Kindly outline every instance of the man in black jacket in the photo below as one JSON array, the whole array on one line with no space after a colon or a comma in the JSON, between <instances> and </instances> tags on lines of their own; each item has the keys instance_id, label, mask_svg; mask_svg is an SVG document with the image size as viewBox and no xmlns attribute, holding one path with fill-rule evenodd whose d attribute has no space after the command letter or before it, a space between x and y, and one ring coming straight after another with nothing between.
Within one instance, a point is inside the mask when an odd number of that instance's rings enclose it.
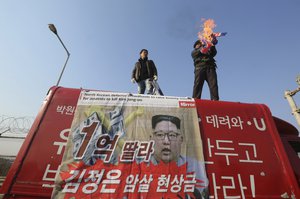
<instances>
[{"instance_id":1,"label":"man in black jacket","mask_svg":"<svg viewBox=\"0 0 300 199\"><path fill-rule=\"evenodd\" d=\"M214 45L210 47L208 51L203 52L203 45L201 41L197 40L194 45L194 49L191 54L194 62L194 75L195 73L193 92L193 98L196 98L201 99L201 95L204 82L205 81L207 81L209 87L211 100L219 100L218 88L217 77L216 69L217 65L216 65L214 57L217 53L217 51Z\"/></svg>"},{"instance_id":2,"label":"man in black jacket","mask_svg":"<svg viewBox=\"0 0 300 199\"><path fill-rule=\"evenodd\" d=\"M134 68L132 72L131 79L132 83L137 83L138 85L138 93L140 94L144 94L144 93L147 88L147 94L152 94L153 90L152 80L157 80L157 70L155 65L153 61L152 60L148 60L148 50L143 48L140 52L140 57Z\"/></svg>"}]
</instances>

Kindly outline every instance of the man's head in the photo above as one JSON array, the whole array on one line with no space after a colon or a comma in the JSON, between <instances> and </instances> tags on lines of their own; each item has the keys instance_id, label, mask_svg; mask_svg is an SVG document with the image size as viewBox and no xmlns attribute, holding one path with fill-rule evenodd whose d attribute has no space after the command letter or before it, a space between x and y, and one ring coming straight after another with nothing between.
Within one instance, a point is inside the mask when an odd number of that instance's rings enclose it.
<instances>
[{"instance_id":1,"label":"man's head","mask_svg":"<svg viewBox=\"0 0 300 199\"><path fill-rule=\"evenodd\" d=\"M157 161L162 161L166 163L173 161L177 161L178 158L181 152L181 145L183 141L183 137L181 132L180 129L180 119L174 116L166 115L156 115L152 117L152 126L153 132L151 136L151 139L155 141L155 145L154 156Z\"/></svg>"},{"instance_id":2,"label":"man's head","mask_svg":"<svg viewBox=\"0 0 300 199\"><path fill-rule=\"evenodd\" d=\"M202 46L202 44L200 40L197 40L194 44L193 46L195 50L195 48L198 48Z\"/></svg>"},{"instance_id":3,"label":"man's head","mask_svg":"<svg viewBox=\"0 0 300 199\"><path fill-rule=\"evenodd\" d=\"M140 52L140 58L144 59L148 57L148 50L146 49L142 49Z\"/></svg>"}]
</instances>

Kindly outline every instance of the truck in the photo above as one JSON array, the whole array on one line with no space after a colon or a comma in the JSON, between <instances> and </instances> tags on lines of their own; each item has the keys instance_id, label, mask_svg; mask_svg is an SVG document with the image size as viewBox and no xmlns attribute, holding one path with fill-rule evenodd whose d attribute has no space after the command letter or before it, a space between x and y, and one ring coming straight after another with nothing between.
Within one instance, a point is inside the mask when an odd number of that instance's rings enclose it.
<instances>
[{"instance_id":1,"label":"truck","mask_svg":"<svg viewBox=\"0 0 300 199\"><path fill-rule=\"evenodd\" d=\"M181 108L195 110L197 117L196 124L193 128L199 129L201 137L190 142L200 143L201 148L195 150L201 150L200 155L203 159L206 174L208 181L207 196L187 195L192 198L300 198L300 140L297 128L285 121L274 116L266 105L262 104L207 100L199 99L177 98ZM65 198L117 198L121 195L113 195L117 192L125 192L118 188L111 192L115 184L111 185L110 194L102 194L104 180L97 181L97 187L87 189L83 192L70 192L59 196L52 193L66 189L58 186L63 182L65 186L74 184L70 176L74 170L63 180L58 182L58 176L62 177L62 164L67 147L70 141L69 135L73 128L74 116L77 112L79 100L84 98L83 93L90 97L93 93L93 100L103 100L105 95L99 95L97 90L70 88L52 86L49 90L25 140L9 170L0 190L0 199L13 198ZM175 180L165 189L157 189L163 185L158 182L154 190L153 180L148 186L148 190L153 190L162 194L166 190L173 192L183 187L188 191L188 185L175 187ZM142 95L134 95L134 103L138 103L151 110L152 106L146 107L150 96ZM110 100L122 100L123 93L109 92ZM159 96L157 103L162 103L174 100L176 97L164 96ZM131 191L127 198L151 198L144 195L133 195L140 191ZM185 198L179 194L175 197L168 195L159 195L160 198ZM85 182L85 178L76 178L77 182ZM186 143L187 149L193 148L193 144ZM101 164L108 170L107 164ZM125 96L131 97L133 93ZM136 185L141 185L139 180ZM79 189L84 189L80 184ZM139 98L145 100L139 102ZM137 142L141 146L143 142ZM125 183L130 180L124 179ZM186 179L181 182L187 183ZM127 124L125 120L123 126ZM150 150L149 154L154 153ZM127 142L123 140L123 144Z\"/></svg>"}]
</instances>

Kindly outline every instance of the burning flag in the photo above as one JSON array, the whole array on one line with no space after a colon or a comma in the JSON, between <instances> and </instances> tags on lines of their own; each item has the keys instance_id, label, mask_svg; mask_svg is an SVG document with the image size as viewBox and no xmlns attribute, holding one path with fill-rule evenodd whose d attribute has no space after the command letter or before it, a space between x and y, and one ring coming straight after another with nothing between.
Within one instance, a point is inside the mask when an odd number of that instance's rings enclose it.
<instances>
[{"instance_id":1,"label":"burning flag","mask_svg":"<svg viewBox=\"0 0 300 199\"><path fill-rule=\"evenodd\" d=\"M202 19L203 22L204 20L203 26L202 24L203 30L199 32L198 33L198 37L200 41L202 44L201 49L201 53L206 54L210 48L212 46L217 44L218 42L217 37L225 36L228 33L226 32L218 32L214 33L213 30L216 26L216 25L213 19L206 19L208 20Z\"/></svg>"}]
</instances>

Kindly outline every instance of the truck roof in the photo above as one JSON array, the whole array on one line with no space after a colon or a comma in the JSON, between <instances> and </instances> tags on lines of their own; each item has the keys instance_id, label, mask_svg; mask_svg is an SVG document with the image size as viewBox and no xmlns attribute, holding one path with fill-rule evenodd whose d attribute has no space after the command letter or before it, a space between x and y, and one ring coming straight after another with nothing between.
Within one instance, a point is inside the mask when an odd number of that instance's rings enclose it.
<instances>
[{"instance_id":1,"label":"truck roof","mask_svg":"<svg viewBox=\"0 0 300 199\"><path fill-rule=\"evenodd\" d=\"M212 198L225 197L227 193L231 196L240 196L258 198L267 198L290 197L300 198L299 179L300 160L294 150L289 148L291 141L300 143L297 129L288 123L278 118L273 117L267 105L235 102L201 100L195 99L195 106L198 116L207 176L209 180L209 192ZM33 124L0 190L0 197L7 198L50 198L55 184L55 178L62 160L78 100L81 92L88 89L82 89L58 87L51 87Z\"/></svg>"}]
</instances>

